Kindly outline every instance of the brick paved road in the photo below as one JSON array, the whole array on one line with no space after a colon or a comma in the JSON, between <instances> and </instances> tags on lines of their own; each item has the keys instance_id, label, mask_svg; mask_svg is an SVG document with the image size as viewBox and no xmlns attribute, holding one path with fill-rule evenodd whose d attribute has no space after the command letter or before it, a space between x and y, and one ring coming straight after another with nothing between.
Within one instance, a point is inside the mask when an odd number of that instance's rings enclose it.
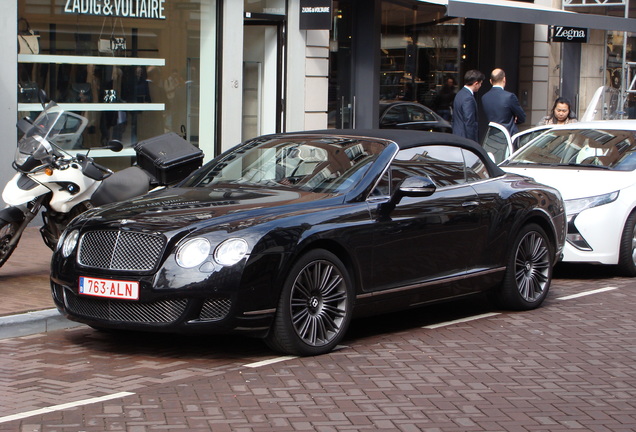
<instances>
[{"instance_id":1,"label":"brick paved road","mask_svg":"<svg viewBox=\"0 0 636 432\"><path fill-rule=\"evenodd\" d=\"M206 431L489 431L636 431L636 281L611 277L611 272L595 278L588 268L574 267L561 271L543 308L525 313L503 312L469 321L434 327L455 319L497 311L478 301L455 303L385 317L355 321L342 350L315 358L277 358L257 340L213 337L197 339L160 335L110 335L83 328L0 341L0 430L15 431ZM609 290L568 300L562 297L604 288ZM55 411L28 415L29 411L52 407ZM89 400L96 397L115 397L105 401ZM86 405L55 407L72 402ZM25 412L26 418L7 417Z\"/></svg>"}]
</instances>

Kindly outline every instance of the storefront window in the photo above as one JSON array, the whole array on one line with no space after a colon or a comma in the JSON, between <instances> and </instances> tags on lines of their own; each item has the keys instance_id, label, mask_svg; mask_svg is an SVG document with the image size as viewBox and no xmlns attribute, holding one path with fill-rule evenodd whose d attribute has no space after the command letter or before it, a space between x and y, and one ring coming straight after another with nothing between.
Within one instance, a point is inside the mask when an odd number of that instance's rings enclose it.
<instances>
[{"instance_id":1,"label":"storefront window","mask_svg":"<svg viewBox=\"0 0 636 432\"><path fill-rule=\"evenodd\" d=\"M460 24L459 19L444 19L442 9L434 5L422 5L415 8L409 8L390 2L383 2L382 10L380 92L381 101L405 100L418 102L436 110L447 109L442 97L445 83L458 83Z\"/></svg>"},{"instance_id":2,"label":"storefront window","mask_svg":"<svg viewBox=\"0 0 636 432\"><path fill-rule=\"evenodd\" d=\"M286 0L244 0L244 7L246 13L257 13L266 14L281 15L285 15L286 7Z\"/></svg>"},{"instance_id":3,"label":"storefront window","mask_svg":"<svg viewBox=\"0 0 636 432\"><path fill-rule=\"evenodd\" d=\"M431 3L417 2L408 7L397 1L381 1L380 51L379 87L379 103L401 100L419 102L441 113L448 109L460 81L458 76L461 59L460 41L463 23L461 19L445 17L445 8ZM359 73L352 61L352 53L356 51L356 44L367 42L353 39L353 18L357 4L349 0L334 1L333 25L330 34L329 118L329 128L354 128L355 95L352 95L353 83ZM451 87L445 87L449 82ZM450 113L445 117L450 119Z\"/></svg>"},{"instance_id":4,"label":"storefront window","mask_svg":"<svg viewBox=\"0 0 636 432\"><path fill-rule=\"evenodd\" d=\"M607 119L614 118L627 117L632 119L636 118L636 88L633 83L636 72L636 37L632 37L630 32L625 39L625 32L613 31L607 32L606 85L607 89L604 96L603 107L604 107L603 118ZM622 99L624 104L620 104Z\"/></svg>"},{"instance_id":5,"label":"storefront window","mask_svg":"<svg viewBox=\"0 0 636 432\"><path fill-rule=\"evenodd\" d=\"M334 12L332 29L330 33L329 48L329 65L330 69L329 78L328 113L328 128L344 129L353 127L352 116L352 100L351 96L352 78L351 62L352 58L352 6L350 1L346 0L334 1L333 8Z\"/></svg>"},{"instance_id":6,"label":"storefront window","mask_svg":"<svg viewBox=\"0 0 636 432\"><path fill-rule=\"evenodd\" d=\"M19 35L18 76L18 105L19 116L42 109L36 93L41 89L52 99L67 109L89 118L89 123L77 145L83 148L99 147L112 139L121 140L126 148L130 148L138 141L168 132L176 132L197 146L199 139L199 111L202 4L206 0L140 0L133 2L122 2L95 0L19 0L18 10L19 32L23 39Z\"/></svg>"}]
</instances>

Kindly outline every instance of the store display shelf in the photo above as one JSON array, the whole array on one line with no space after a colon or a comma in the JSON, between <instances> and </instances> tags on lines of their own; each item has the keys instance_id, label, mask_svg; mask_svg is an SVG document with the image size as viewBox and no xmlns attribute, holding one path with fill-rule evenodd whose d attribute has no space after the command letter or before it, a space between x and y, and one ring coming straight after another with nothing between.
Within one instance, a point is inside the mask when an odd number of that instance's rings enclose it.
<instances>
[{"instance_id":1,"label":"store display shelf","mask_svg":"<svg viewBox=\"0 0 636 432\"><path fill-rule=\"evenodd\" d=\"M165 59L161 58L118 57L106 56L84 56L62 55L38 54L18 54L18 63L47 63L70 64L116 65L121 66L165 66Z\"/></svg>"},{"instance_id":2,"label":"store display shelf","mask_svg":"<svg viewBox=\"0 0 636 432\"><path fill-rule=\"evenodd\" d=\"M136 156L135 148L128 147L123 149L119 152L114 152L111 150L102 149L98 148L89 150L87 149L70 150L66 149L65 151L73 154L77 153L88 154L94 158L117 157L131 157Z\"/></svg>"},{"instance_id":3,"label":"store display shelf","mask_svg":"<svg viewBox=\"0 0 636 432\"><path fill-rule=\"evenodd\" d=\"M67 111L165 111L165 104L161 103L59 103L58 105ZM42 111L42 105L38 103L18 103L18 111Z\"/></svg>"}]
</instances>

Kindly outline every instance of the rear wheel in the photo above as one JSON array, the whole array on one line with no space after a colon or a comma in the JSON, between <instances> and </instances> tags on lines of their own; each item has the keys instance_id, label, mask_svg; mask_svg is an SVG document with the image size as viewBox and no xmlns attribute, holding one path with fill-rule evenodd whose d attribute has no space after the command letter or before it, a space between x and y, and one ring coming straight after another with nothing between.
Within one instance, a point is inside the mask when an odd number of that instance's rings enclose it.
<instances>
[{"instance_id":1,"label":"rear wheel","mask_svg":"<svg viewBox=\"0 0 636 432\"><path fill-rule=\"evenodd\" d=\"M544 230L536 224L528 224L518 234L511 250L506 273L499 297L500 303L503 307L516 310L528 310L538 307L544 300L548 293L552 277L552 266L554 250Z\"/></svg>"},{"instance_id":2,"label":"rear wheel","mask_svg":"<svg viewBox=\"0 0 636 432\"><path fill-rule=\"evenodd\" d=\"M618 267L620 272L626 276L632 277L636 276L636 212L633 212L628 218L625 224L621 238L619 256L619 263Z\"/></svg>"},{"instance_id":3,"label":"rear wheel","mask_svg":"<svg viewBox=\"0 0 636 432\"><path fill-rule=\"evenodd\" d=\"M283 287L274 324L266 340L271 349L289 354L306 356L323 354L332 350L343 337L351 319L354 292L350 278L344 265L335 255L325 250L313 250L300 258L294 265Z\"/></svg>"},{"instance_id":4,"label":"rear wheel","mask_svg":"<svg viewBox=\"0 0 636 432\"><path fill-rule=\"evenodd\" d=\"M0 268L7 261L15 249L17 245L17 241L11 245L12 238L13 239L18 231L20 224L16 222L9 222L3 221L0 225Z\"/></svg>"}]
</instances>

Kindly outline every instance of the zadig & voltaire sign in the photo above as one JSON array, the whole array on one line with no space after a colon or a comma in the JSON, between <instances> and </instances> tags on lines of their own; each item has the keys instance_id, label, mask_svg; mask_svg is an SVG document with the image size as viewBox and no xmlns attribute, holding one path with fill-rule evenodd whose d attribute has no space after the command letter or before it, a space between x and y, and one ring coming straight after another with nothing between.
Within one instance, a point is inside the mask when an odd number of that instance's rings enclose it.
<instances>
[{"instance_id":1,"label":"zadig & voltaire sign","mask_svg":"<svg viewBox=\"0 0 636 432\"><path fill-rule=\"evenodd\" d=\"M110 17L134 18L157 19L166 19L164 5L166 0L65 0L64 13L75 14L83 14Z\"/></svg>"}]
</instances>

